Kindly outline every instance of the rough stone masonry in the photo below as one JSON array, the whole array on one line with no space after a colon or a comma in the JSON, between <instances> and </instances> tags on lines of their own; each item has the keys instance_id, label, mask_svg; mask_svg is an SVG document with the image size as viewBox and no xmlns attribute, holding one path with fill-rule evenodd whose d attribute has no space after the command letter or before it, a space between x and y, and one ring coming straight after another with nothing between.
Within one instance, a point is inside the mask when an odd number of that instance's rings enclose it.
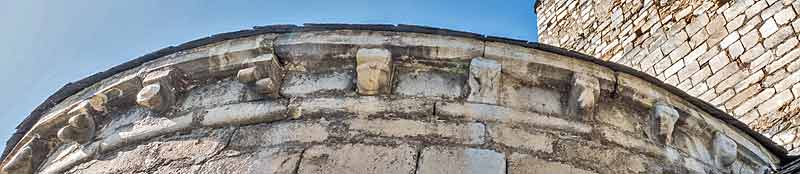
<instances>
[{"instance_id":1,"label":"rough stone masonry","mask_svg":"<svg viewBox=\"0 0 800 174\"><path fill-rule=\"evenodd\" d=\"M800 28L800 1L793 0L540 0L535 8L538 18L540 42L566 48L632 67L655 77L711 104L735 117L790 150L792 154L800 153L800 75L800 51L798 43Z\"/></svg>"},{"instance_id":2,"label":"rough stone masonry","mask_svg":"<svg viewBox=\"0 0 800 174\"><path fill-rule=\"evenodd\" d=\"M65 87L22 123L16 138L12 138L0 165L3 173L226 173L324 174L330 173L399 174L433 174L456 173L492 174L599 173L768 173L783 170L783 165L794 159L780 146L718 109L646 74L623 66L550 46L450 30L404 25L361 25L310 24L303 26L269 26L212 36L153 53Z\"/></svg>"}]
</instances>

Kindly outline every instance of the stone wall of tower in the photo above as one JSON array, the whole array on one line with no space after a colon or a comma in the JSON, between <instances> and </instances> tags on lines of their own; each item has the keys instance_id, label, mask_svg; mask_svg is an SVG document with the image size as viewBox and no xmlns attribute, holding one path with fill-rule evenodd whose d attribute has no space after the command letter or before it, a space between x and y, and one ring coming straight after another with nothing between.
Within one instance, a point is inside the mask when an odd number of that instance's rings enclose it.
<instances>
[{"instance_id":1,"label":"stone wall of tower","mask_svg":"<svg viewBox=\"0 0 800 174\"><path fill-rule=\"evenodd\" d=\"M539 28L540 42L570 49L629 66L654 76L733 115L743 122L794 152L800 147L800 117L800 84L800 51L798 44L800 1L792 0L615 0L541 0L536 7Z\"/></svg>"}]
</instances>

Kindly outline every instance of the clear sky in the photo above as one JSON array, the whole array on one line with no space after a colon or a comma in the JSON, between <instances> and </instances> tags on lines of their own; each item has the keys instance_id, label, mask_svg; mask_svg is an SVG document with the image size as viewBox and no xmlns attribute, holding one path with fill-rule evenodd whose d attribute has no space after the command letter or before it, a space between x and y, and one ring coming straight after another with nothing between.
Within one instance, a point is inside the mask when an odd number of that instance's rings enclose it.
<instances>
[{"instance_id":1,"label":"clear sky","mask_svg":"<svg viewBox=\"0 0 800 174\"><path fill-rule=\"evenodd\" d=\"M304 0L226 1L144 0L122 1L96 0L47 1L41 0L0 0L0 65L0 131L1 149L19 122L44 100L65 84L104 70L155 50L217 33L234 31L260 25L316 23L359 23L412 24L439 27L532 41L537 41L535 15L533 11L533 0L498 0L494 1L464 0Z\"/></svg>"}]
</instances>

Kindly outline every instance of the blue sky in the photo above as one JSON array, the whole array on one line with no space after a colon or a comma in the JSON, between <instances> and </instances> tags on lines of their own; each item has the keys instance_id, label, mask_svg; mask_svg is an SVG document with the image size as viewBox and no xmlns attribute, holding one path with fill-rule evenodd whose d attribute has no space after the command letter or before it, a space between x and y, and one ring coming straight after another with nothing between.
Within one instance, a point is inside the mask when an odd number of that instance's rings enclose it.
<instances>
[{"instance_id":1,"label":"blue sky","mask_svg":"<svg viewBox=\"0 0 800 174\"><path fill-rule=\"evenodd\" d=\"M87 0L58 1L27 0L0 0L0 57L0 115L0 140L5 142L18 123L41 102L65 84L104 70L155 50L217 33L233 31L260 25L316 23L359 23L412 24L432 26L533 41L537 40L535 15L533 11L533 0L480 1L474 0L317 0L225 1L143 0L127 1Z\"/></svg>"}]
</instances>

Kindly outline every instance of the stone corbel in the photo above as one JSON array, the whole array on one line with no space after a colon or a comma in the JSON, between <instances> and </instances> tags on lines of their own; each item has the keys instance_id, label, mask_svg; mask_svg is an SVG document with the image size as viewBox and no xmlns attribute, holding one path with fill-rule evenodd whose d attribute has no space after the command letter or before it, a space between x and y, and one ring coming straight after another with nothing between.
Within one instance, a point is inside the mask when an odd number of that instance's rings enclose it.
<instances>
[{"instance_id":1,"label":"stone corbel","mask_svg":"<svg viewBox=\"0 0 800 174\"><path fill-rule=\"evenodd\" d=\"M107 111L112 103L116 105L126 105L135 99L130 98L134 98L136 93L142 88L141 81L139 78L134 76L134 77L125 78L114 84L101 90L88 99L90 106L95 110L101 112L107 112Z\"/></svg>"},{"instance_id":2,"label":"stone corbel","mask_svg":"<svg viewBox=\"0 0 800 174\"><path fill-rule=\"evenodd\" d=\"M574 73L572 77L571 82L572 86L569 94L568 107L568 111L570 115L577 116L579 115L584 116L588 116L584 118L592 118L597 102L599 98L600 90L600 86L599 81L597 78L590 75L578 73Z\"/></svg>"},{"instance_id":3,"label":"stone corbel","mask_svg":"<svg viewBox=\"0 0 800 174\"><path fill-rule=\"evenodd\" d=\"M662 101L658 101L654 105L650 121L650 130L648 134L651 139L657 142L668 144L672 144L672 136L676 123L680 117L678 111L672 106Z\"/></svg>"},{"instance_id":4,"label":"stone corbel","mask_svg":"<svg viewBox=\"0 0 800 174\"><path fill-rule=\"evenodd\" d=\"M4 173L15 174L30 174L34 173L49 152L48 148L46 141L38 137L34 137L34 138L23 146L17 153L12 156L2 168Z\"/></svg>"},{"instance_id":5,"label":"stone corbel","mask_svg":"<svg viewBox=\"0 0 800 174\"><path fill-rule=\"evenodd\" d=\"M390 94L392 87L392 73L393 75L391 60L391 53L389 50L382 48L362 48L357 51L356 56L357 86L357 90L358 94L368 96L382 94Z\"/></svg>"},{"instance_id":6,"label":"stone corbel","mask_svg":"<svg viewBox=\"0 0 800 174\"><path fill-rule=\"evenodd\" d=\"M737 143L729 137L721 132L715 132L713 140L713 149L716 161L720 168L730 168L737 158Z\"/></svg>"},{"instance_id":7,"label":"stone corbel","mask_svg":"<svg viewBox=\"0 0 800 174\"><path fill-rule=\"evenodd\" d=\"M96 126L94 116L99 114L100 112L90 105L91 101L85 101L80 104L68 112L67 114L69 118L66 125L58 131L57 135L60 140L64 142L70 143L85 144L92 140L96 133Z\"/></svg>"},{"instance_id":8,"label":"stone corbel","mask_svg":"<svg viewBox=\"0 0 800 174\"><path fill-rule=\"evenodd\" d=\"M470 92L467 101L476 103L497 104L499 99L500 83L502 66L497 61L478 57L471 60L468 82L470 88Z\"/></svg>"},{"instance_id":9,"label":"stone corbel","mask_svg":"<svg viewBox=\"0 0 800 174\"><path fill-rule=\"evenodd\" d=\"M238 71L237 78L241 83L253 86L258 93L273 97L280 97L280 88L284 74L283 68L273 54L264 54L247 63L246 63L249 67Z\"/></svg>"},{"instance_id":10,"label":"stone corbel","mask_svg":"<svg viewBox=\"0 0 800 174\"><path fill-rule=\"evenodd\" d=\"M177 93L182 90L186 86L187 82L185 75L176 69L167 68L148 73L142 82L143 87L137 95L136 102L140 105L155 111L166 111L174 105Z\"/></svg>"}]
</instances>

